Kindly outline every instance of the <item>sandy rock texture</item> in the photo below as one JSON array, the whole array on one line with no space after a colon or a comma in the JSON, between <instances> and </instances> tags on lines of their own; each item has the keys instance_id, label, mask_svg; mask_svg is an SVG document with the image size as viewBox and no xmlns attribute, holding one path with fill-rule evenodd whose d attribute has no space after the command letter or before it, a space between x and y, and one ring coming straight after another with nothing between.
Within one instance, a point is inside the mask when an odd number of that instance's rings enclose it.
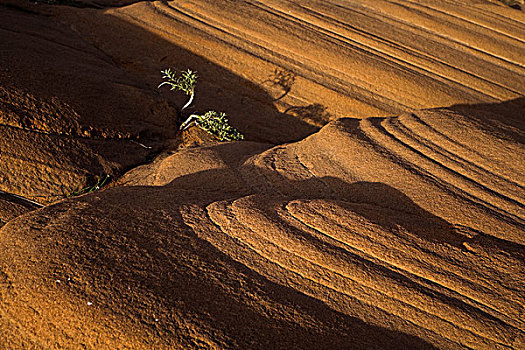
<instances>
[{"instance_id":1,"label":"sandy rock texture","mask_svg":"<svg viewBox=\"0 0 525 350\"><path fill-rule=\"evenodd\" d=\"M67 3L72 6L1 0L0 9L0 349L525 349L525 59L525 14L520 10L486 0L274 1L107 1ZM162 68L196 69L199 79L191 112L225 111L233 125L246 135L246 141L222 143L195 127L178 134L176 116L185 97L158 87ZM79 184L110 174L111 185L84 196L63 198ZM15 195L45 204L42 208Z\"/></svg>"}]
</instances>

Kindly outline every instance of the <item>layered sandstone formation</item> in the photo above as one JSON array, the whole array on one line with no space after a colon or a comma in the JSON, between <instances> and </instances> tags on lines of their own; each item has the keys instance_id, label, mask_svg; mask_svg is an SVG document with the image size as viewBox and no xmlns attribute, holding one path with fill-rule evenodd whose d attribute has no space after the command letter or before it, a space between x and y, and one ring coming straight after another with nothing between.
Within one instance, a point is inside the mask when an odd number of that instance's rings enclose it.
<instances>
[{"instance_id":1,"label":"layered sandstone formation","mask_svg":"<svg viewBox=\"0 0 525 350\"><path fill-rule=\"evenodd\" d=\"M169 349L178 348L299 349L520 349L525 347L524 301L525 214L525 97L525 17L522 11L484 0L258 1L81 2L88 7L52 6L3 0L0 30L0 301L0 349ZM184 97L156 88L165 67L198 70L199 78L193 111L223 110L248 141L221 144L195 128L178 135L175 115ZM78 186L110 174L112 185L84 196L63 198ZM18 196L46 205L41 207Z\"/></svg>"}]
</instances>

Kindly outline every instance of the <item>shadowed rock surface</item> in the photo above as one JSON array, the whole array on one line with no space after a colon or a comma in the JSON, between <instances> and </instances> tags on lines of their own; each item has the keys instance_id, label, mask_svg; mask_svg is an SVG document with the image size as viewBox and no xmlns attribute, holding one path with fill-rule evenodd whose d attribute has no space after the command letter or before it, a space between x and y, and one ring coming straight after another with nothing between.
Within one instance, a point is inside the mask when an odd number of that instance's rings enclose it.
<instances>
[{"instance_id":1,"label":"shadowed rock surface","mask_svg":"<svg viewBox=\"0 0 525 350\"><path fill-rule=\"evenodd\" d=\"M226 349L520 349L525 347L525 225L524 68L525 19L523 12L482 1L231 1L189 1L143 2L117 8L99 9L2 1L0 95L0 190L7 192L0 195L0 349ZM195 127L177 136L175 114L184 97L157 90L160 69L170 66L196 69L201 77L192 111L223 110L248 141L221 144ZM68 194L78 182L103 173L118 177L109 188L83 196L64 199L40 208L9 193L49 202ZM127 5L118 1L96 5ZM147 150L132 140L153 146Z\"/></svg>"}]
</instances>

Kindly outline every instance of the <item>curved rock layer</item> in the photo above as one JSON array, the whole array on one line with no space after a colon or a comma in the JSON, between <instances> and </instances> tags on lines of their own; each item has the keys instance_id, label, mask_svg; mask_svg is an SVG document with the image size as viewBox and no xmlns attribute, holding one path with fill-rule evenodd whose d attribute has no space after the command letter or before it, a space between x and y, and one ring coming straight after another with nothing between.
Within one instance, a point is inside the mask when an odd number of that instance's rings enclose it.
<instances>
[{"instance_id":1,"label":"curved rock layer","mask_svg":"<svg viewBox=\"0 0 525 350\"><path fill-rule=\"evenodd\" d=\"M131 141L139 138L169 147L151 162L130 170L111 188L38 208L4 193L0 196L0 349L226 349L525 349L525 157L524 12L480 0L282 1L199 1L141 2L125 7L100 10L3 1L0 30L3 68L0 72L0 190L30 196L49 195L54 185L72 186L82 173L115 173L149 159L150 151ZM166 92L156 93L160 68L198 69L200 78L193 110L222 109L250 141L217 144L191 129L181 136L182 148L170 143L175 123L170 118L182 101ZM128 3L109 0L108 5Z\"/></svg>"},{"instance_id":2,"label":"curved rock layer","mask_svg":"<svg viewBox=\"0 0 525 350\"><path fill-rule=\"evenodd\" d=\"M160 81L160 70L168 67L197 70L199 75L194 111L203 112L212 109L226 112L231 122L251 140L277 144L299 140L316 131L323 125L342 116L365 117L397 115L423 108L449 106L453 104L494 103L518 98L525 93L523 48L525 23L523 12L483 0L437 1L384 0L371 2L359 1L223 1L145 1L117 8L100 9L43 5L48 1L1 0L2 20L0 31L3 69L0 73L0 114L2 190L44 202L50 202L70 193L96 176L119 175L122 171L147 160L151 152L130 140L156 147L173 138L177 106L181 106L183 97L165 89L159 94L156 88ZM56 4L111 6L128 4L135 1L70 1L56 0ZM64 156L63 149L72 151Z\"/></svg>"},{"instance_id":3,"label":"curved rock layer","mask_svg":"<svg viewBox=\"0 0 525 350\"><path fill-rule=\"evenodd\" d=\"M0 192L0 227L9 221L28 212L38 209L40 206L35 203L26 200L22 198L13 196L13 195Z\"/></svg>"},{"instance_id":4,"label":"curved rock layer","mask_svg":"<svg viewBox=\"0 0 525 350\"><path fill-rule=\"evenodd\" d=\"M0 5L0 68L0 190L28 197L41 203L49 203L69 194L77 187L86 185L86 178L108 175L114 176L135 165L146 161L151 152L131 141L141 137L149 138L150 145L158 146L158 138L166 138L169 123L167 117L171 111L166 101L156 96L139 81L114 64L111 59L68 27L32 10L26 3L8 6L2 1Z\"/></svg>"},{"instance_id":5,"label":"curved rock layer","mask_svg":"<svg viewBox=\"0 0 525 350\"><path fill-rule=\"evenodd\" d=\"M335 115L372 116L395 115L415 109L446 106L457 103L492 102L520 97L524 92L523 73L524 13L483 0L453 1L434 0L318 1L271 0L267 1L211 1L186 0L165 2L144 2L123 8L107 10L105 14L136 25L166 40L163 64L183 64L168 49L174 44L206 58L257 84L261 84L285 107L305 107L310 103L324 104ZM191 67L194 62L184 62Z\"/></svg>"},{"instance_id":6,"label":"curved rock layer","mask_svg":"<svg viewBox=\"0 0 525 350\"><path fill-rule=\"evenodd\" d=\"M226 111L232 122L252 140L276 143L300 140L328 122L343 116L359 117L392 116L424 108L444 107L455 104L492 103L518 98L525 93L523 46L525 39L525 12L484 0L444 0L312 1L280 0L258 1L216 1L184 0L180 1L146 1L119 8L111 8L104 11L85 9L61 9L53 12L62 21L70 25L123 68L153 85L160 81L159 71L168 67L184 70L190 68L199 73L195 105L196 110L216 109ZM165 91L165 97L173 93Z\"/></svg>"},{"instance_id":7,"label":"curved rock layer","mask_svg":"<svg viewBox=\"0 0 525 350\"><path fill-rule=\"evenodd\" d=\"M448 108L407 114L396 118L340 119L300 142L269 148L263 144L246 142L185 149L135 169L122 178L119 187L52 205L8 223L0 232L2 284L2 333L9 346L59 347L118 348L169 348L178 346L201 348L436 348L517 349L525 346L524 301L524 184L523 145L500 130L478 127L479 121ZM523 101L514 101L514 108L523 108Z\"/></svg>"}]
</instances>

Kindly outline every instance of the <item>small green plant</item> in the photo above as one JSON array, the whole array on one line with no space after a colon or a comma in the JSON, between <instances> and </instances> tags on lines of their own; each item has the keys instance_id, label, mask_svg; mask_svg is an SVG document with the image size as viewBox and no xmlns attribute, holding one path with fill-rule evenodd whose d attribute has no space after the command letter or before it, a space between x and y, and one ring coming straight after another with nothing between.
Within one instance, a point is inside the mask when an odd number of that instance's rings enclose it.
<instances>
[{"instance_id":1,"label":"small green plant","mask_svg":"<svg viewBox=\"0 0 525 350\"><path fill-rule=\"evenodd\" d=\"M228 141L243 140L244 136L236 129L229 124L225 113L219 113L215 111L209 111L203 115L192 114L181 126L182 130L189 128L194 123L195 125L211 134L216 135L220 141Z\"/></svg>"},{"instance_id":2,"label":"small green plant","mask_svg":"<svg viewBox=\"0 0 525 350\"><path fill-rule=\"evenodd\" d=\"M188 69L187 71L183 71L179 77L176 73L169 68L160 72L164 75L162 78L167 80L161 83L158 87L159 88L164 85L169 85L171 90L177 90L181 91L190 96L188 101L186 103L181 109L181 113L185 109L190 106L194 98L194 94L196 83L198 77L196 73Z\"/></svg>"},{"instance_id":3,"label":"small green plant","mask_svg":"<svg viewBox=\"0 0 525 350\"><path fill-rule=\"evenodd\" d=\"M106 175L105 177L99 177L97 178L95 183L91 185L88 185L84 187L80 184L77 185L75 189L71 192L67 194L63 195L64 198L69 197L79 196L80 195L94 192L98 190L105 185L108 181L110 177L110 175Z\"/></svg>"},{"instance_id":4,"label":"small green plant","mask_svg":"<svg viewBox=\"0 0 525 350\"><path fill-rule=\"evenodd\" d=\"M192 114L180 123L180 130L185 130L194 125L218 137L220 141L226 141L243 140L244 136L236 129L229 124L224 112L209 111L203 115ZM162 78L166 80L157 87L159 88L165 85L170 86L170 90L176 90L181 91L190 97L179 112L180 120L184 119L183 114L184 110L190 106L193 102L195 94L196 81L198 77L195 71L190 70L182 71L179 76L175 70L168 69L161 71Z\"/></svg>"}]
</instances>

